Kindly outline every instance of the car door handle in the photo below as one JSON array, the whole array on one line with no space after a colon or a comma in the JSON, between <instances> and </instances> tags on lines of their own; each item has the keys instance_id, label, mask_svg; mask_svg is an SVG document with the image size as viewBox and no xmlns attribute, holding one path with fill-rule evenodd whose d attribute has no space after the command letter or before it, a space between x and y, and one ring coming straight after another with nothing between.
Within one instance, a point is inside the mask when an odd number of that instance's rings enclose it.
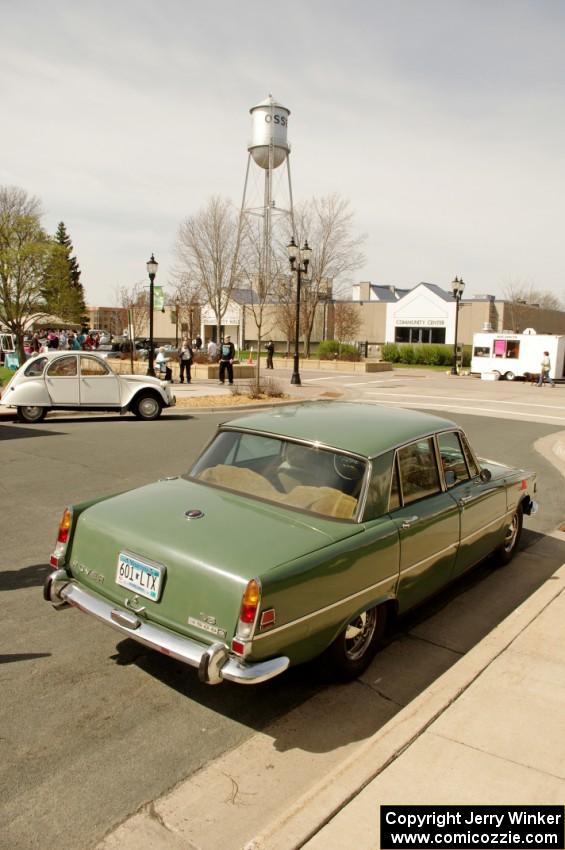
<instances>
[{"instance_id":1,"label":"car door handle","mask_svg":"<svg viewBox=\"0 0 565 850\"><path fill-rule=\"evenodd\" d=\"M474 499L473 495L470 495L462 497L458 500L459 506L463 506L473 501Z\"/></svg>"},{"instance_id":2,"label":"car door handle","mask_svg":"<svg viewBox=\"0 0 565 850\"><path fill-rule=\"evenodd\" d=\"M412 517L407 517L403 519L400 526L402 529L406 529L410 528L413 524L419 520L419 516L410 516Z\"/></svg>"}]
</instances>

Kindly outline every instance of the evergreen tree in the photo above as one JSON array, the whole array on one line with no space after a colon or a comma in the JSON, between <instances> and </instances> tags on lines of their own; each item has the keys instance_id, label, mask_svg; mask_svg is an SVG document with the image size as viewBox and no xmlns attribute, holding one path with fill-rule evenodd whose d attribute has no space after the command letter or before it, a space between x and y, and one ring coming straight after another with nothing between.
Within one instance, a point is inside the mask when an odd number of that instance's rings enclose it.
<instances>
[{"instance_id":1,"label":"evergreen tree","mask_svg":"<svg viewBox=\"0 0 565 850\"><path fill-rule=\"evenodd\" d=\"M72 256L73 248L72 242L66 230L64 223L60 222L53 240L50 260L46 270L43 289L43 295L47 310L65 320L75 322L83 322L86 309L83 286L80 281L81 272L76 257Z\"/></svg>"}]
</instances>

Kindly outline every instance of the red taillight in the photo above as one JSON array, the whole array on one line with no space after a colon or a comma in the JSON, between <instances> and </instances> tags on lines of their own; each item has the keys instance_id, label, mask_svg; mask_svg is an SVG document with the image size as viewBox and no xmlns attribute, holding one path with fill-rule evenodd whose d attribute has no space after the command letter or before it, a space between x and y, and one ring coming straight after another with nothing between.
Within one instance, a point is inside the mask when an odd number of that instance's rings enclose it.
<instances>
[{"instance_id":1,"label":"red taillight","mask_svg":"<svg viewBox=\"0 0 565 850\"><path fill-rule=\"evenodd\" d=\"M57 543L61 543L66 544L68 541L70 529L72 521L72 512L67 508L64 512L60 522L58 535L57 539Z\"/></svg>"},{"instance_id":2,"label":"red taillight","mask_svg":"<svg viewBox=\"0 0 565 850\"><path fill-rule=\"evenodd\" d=\"M258 582L254 579L248 582L248 584L244 593L240 613L240 622L248 624L252 624L255 620L256 614L260 599L260 588Z\"/></svg>"}]
</instances>

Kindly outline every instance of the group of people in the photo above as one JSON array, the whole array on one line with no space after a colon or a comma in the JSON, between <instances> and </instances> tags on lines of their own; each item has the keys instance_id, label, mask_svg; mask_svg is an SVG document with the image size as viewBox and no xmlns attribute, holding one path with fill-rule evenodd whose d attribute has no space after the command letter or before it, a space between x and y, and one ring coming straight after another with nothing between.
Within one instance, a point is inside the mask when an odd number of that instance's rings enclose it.
<instances>
[{"instance_id":1,"label":"group of people","mask_svg":"<svg viewBox=\"0 0 565 850\"><path fill-rule=\"evenodd\" d=\"M26 352L28 354L44 353L50 350L94 350L98 349L99 345L105 343L105 339L101 337L99 333L92 332L85 329L75 332L71 330L56 330L50 329L43 332L35 332L27 342L25 346Z\"/></svg>"},{"instance_id":2,"label":"group of people","mask_svg":"<svg viewBox=\"0 0 565 850\"><path fill-rule=\"evenodd\" d=\"M233 384L233 362L235 358L235 349L230 336L226 336L219 347L214 340L210 339L206 347L206 352L209 364L217 362L219 353L220 382L225 383L225 374L227 370L229 384ZM179 364L179 383L190 383L192 379L191 370L195 355L202 350L202 340L199 336L192 342L185 336L175 354ZM158 350L155 360L155 364L162 376L167 380L172 381L172 371L170 367L171 352L167 352L163 346Z\"/></svg>"}]
</instances>

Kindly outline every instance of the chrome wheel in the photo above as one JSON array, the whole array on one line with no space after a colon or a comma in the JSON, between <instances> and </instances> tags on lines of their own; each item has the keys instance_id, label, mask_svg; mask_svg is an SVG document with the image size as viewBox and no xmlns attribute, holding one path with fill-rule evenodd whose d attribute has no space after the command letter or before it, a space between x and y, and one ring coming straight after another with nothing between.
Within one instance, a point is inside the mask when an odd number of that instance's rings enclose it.
<instances>
[{"instance_id":1,"label":"chrome wheel","mask_svg":"<svg viewBox=\"0 0 565 850\"><path fill-rule=\"evenodd\" d=\"M506 531L503 547L505 552L508 554L513 550L516 544L519 531L518 515L515 513L509 526Z\"/></svg>"},{"instance_id":2,"label":"chrome wheel","mask_svg":"<svg viewBox=\"0 0 565 850\"><path fill-rule=\"evenodd\" d=\"M357 616L345 629L345 656L351 661L356 661L362 658L370 645L374 635L377 624L377 609L373 608Z\"/></svg>"},{"instance_id":3,"label":"chrome wheel","mask_svg":"<svg viewBox=\"0 0 565 850\"><path fill-rule=\"evenodd\" d=\"M333 671L342 679L351 679L360 676L369 665L375 654L385 629L388 615L388 607L382 603L359 614L345 626L325 652L324 656L330 664Z\"/></svg>"},{"instance_id":4,"label":"chrome wheel","mask_svg":"<svg viewBox=\"0 0 565 850\"><path fill-rule=\"evenodd\" d=\"M505 531L504 539L498 550L498 559L500 563L504 565L509 563L513 558L519 542L522 530L523 520L523 514L522 507L518 506L512 517L510 522Z\"/></svg>"}]
</instances>

